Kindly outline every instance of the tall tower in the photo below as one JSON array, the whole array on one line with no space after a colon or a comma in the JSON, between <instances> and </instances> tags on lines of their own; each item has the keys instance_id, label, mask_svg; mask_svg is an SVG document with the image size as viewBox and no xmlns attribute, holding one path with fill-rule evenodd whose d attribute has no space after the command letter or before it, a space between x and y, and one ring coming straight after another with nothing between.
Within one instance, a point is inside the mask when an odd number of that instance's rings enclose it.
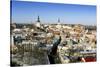
<instances>
[{"instance_id":1,"label":"tall tower","mask_svg":"<svg viewBox=\"0 0 100 67\"><path fill-rule=\"evenodd\" d=\"M40 22L40 17L38 15L37 22Z\"/></svg>"},{"instance_id":2,"label":"tall tower","mask_svg":"<svg viewBox=\"0 0 100 67\"><path fill-rule=\"evenodd\" d=\"M58 18L58 22L57 23L56 28L61 29L60 18Z\"/></svg>"},{"instance_id":3,"label":"tall tower","mask_svg":"<svg viewBox=\"0 0 100 67\"><path fill-rule=\"evenodd\" d=\"M60 23L60 18L58 18L58 23Z\"/></svg>"},{"instance_id":4,"label":"tall tower","mask_svg":"<svg viewBox=\"0 0 100 67\"><path fill-rule=\"evenodd\" d=\"M38 15L36 23L36 27L40 27L39 28L41 27L40 18Z\"/></svg>"}]
</instances>

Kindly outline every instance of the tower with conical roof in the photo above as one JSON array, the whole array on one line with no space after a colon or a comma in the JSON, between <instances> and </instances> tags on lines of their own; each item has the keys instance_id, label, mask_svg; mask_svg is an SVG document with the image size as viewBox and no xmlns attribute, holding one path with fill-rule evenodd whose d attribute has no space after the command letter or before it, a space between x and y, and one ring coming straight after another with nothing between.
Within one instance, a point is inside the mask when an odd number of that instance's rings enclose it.
<instances>
[{"instance_id":1,"label":"tower with conical roof","mask_svg":"<svg viewBox=\"0 0 100 67\"><path fill-rule=\"evenodd\" d=\"M58 23L60 23L60 18L58 18Z\"/></svg>"},{"instance_id":2,"label":"tower with conical roof","mask_svg":"<svg viewBox=\"0 0 100 67\"><path fill-rule=\"evenodd\" d=\"M38 15L37 22L40 22L40 17Z\"/></svg>"},{"instance_id":3,"label":"tower with conical roof","mask_svg":"<svg viewBox=\"0 0 100 67\"><path fill-rule=\"evenodd\" d=\"M58 22L56 26L56 28L60 29L61 28L60 19L61 18L58 18Z\"/></svg>"},{"instance_id":4,"label":"tower with conical roof","mask_svg":"<svg viewBox=\"0 0 100 67\"><path fill-rule=\"evenodd\" d=\"M40 27L41 25L40 21L40 17L38 15L36 23L36 27Z\"/></svg>"}]
</instances>

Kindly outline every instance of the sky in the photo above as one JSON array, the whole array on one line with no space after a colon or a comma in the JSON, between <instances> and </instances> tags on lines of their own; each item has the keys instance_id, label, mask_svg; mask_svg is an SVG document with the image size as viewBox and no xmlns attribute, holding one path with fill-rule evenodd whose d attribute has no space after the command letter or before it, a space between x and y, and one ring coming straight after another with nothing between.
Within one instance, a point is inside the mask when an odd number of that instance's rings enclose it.
<instances>
[{"instance_id":1,"label":"sky","mask_svg":"<svg viewBox=\"0 0 100 67\"><path fill-rule=\"evenodd\" d=\"M53 3L49 3L37 2L33 2L17 1L13 0L10 7L11 7L11 14L10 12L12 20L12 21L18 23L35 23L36 19L37 21L37 16L41 17L40 18L41 23L57 23L58 19L59 17L60 19L60 23L67 24L81 24L88 25L92 25L96 24L96 6L92 5L83 5L69 4Z\"/></svg>"}]
</instances>

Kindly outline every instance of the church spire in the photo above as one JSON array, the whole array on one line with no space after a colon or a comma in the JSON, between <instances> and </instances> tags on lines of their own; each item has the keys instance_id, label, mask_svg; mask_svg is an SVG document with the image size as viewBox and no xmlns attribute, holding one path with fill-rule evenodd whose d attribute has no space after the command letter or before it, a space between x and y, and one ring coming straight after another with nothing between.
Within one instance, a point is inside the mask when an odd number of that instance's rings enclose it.
<instances>
[{"instance_id":1,"label":"church spire","mask_svg":"<svg viewBox=\"0 0 100 67\"><path fill-rule=\"evenodd\" d=\"M58 18L58 23L60 23L60 18Z\"/></svg>"},{"instance_id":2,"label":"church spire","mask_svg":"<svg viewBox=\"0 0 100 67\"><path fill-rule=\"evenodd\" d=\"M37 22L40 22L40 17L38 15Z\"/></svg>"}]
</instances>

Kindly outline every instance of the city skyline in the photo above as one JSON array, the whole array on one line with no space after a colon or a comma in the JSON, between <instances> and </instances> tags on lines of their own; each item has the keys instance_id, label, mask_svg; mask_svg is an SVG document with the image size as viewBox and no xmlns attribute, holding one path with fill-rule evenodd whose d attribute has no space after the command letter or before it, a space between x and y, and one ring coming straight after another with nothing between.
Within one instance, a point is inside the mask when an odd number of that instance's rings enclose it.
<instances>
[{"instance_id":1,"label":"city skyline","mask_svg":"<svg viewBox=\"0 0 100 67\"><path fill-rule=\"evenodd\" d=\"M37 20L37 16L40 16L41 23L57 23L58 19L59 17L61 22L59 23L66 24L80 24L89 25L93 25L95 24L96 26L96 6L82 5L67 4L51 3L36 2L32 2L18 1L11 1L12 3L10 4L13 4L9 7L11 7L11 15L12 21L19 23L33 23Z\"/></svg>"}]
</instances>

